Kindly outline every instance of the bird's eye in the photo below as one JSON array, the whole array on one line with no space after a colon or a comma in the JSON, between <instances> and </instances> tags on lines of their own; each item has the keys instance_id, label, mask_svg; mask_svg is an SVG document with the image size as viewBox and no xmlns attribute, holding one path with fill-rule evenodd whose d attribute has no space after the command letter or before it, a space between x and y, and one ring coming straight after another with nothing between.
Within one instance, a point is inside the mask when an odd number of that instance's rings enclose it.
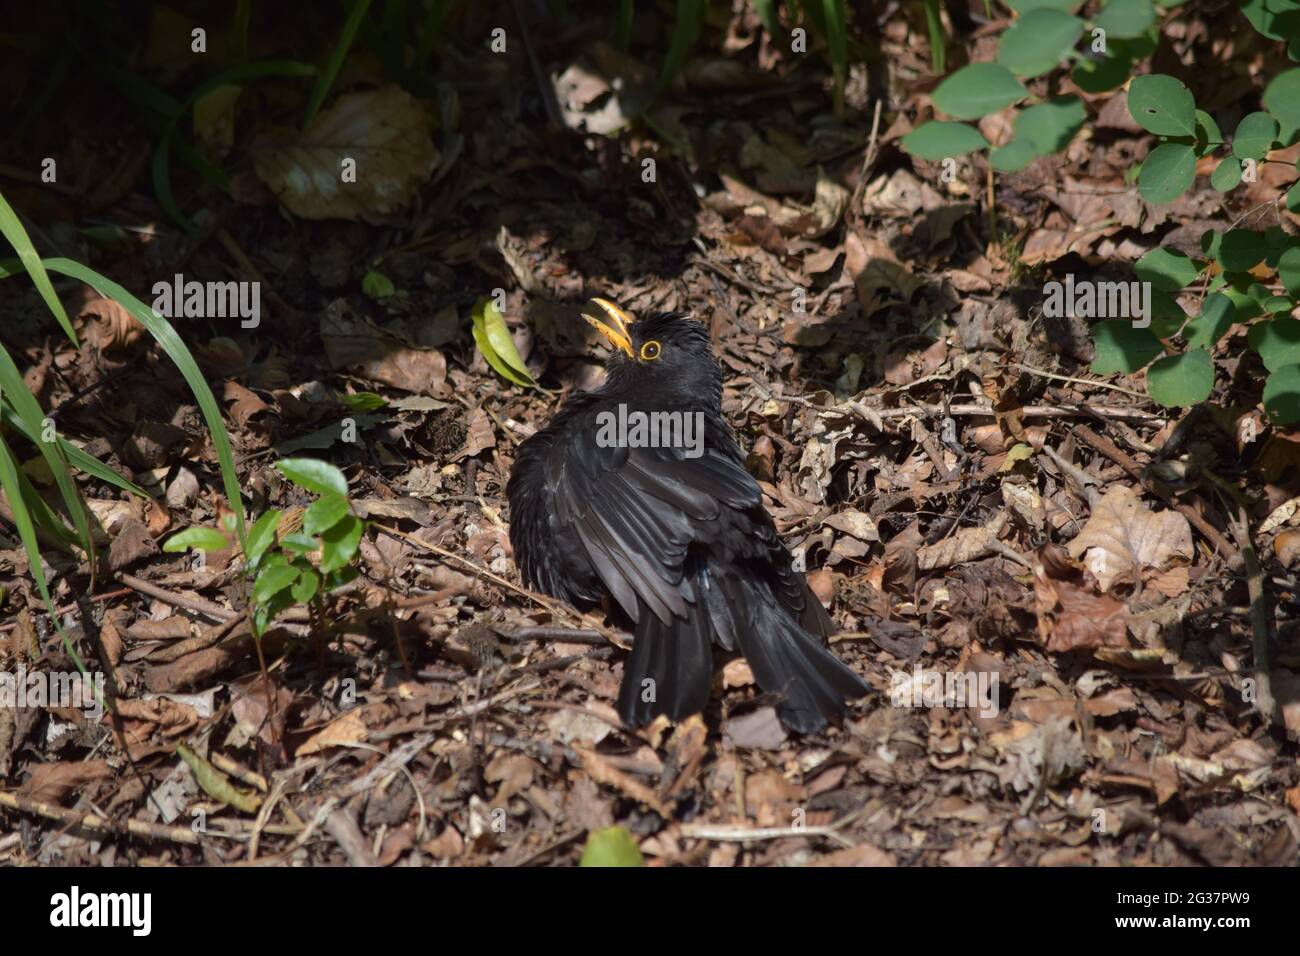
<instances>
[{"instance_id":1,"label":"bird's eye","mask_svg":"<svg viewBox=\"0 0 1300 956\"><path fill-rule=\"evenodd\" d=\"M651 339L643 344L640 351L640 356L643 361L652 361L657 360L660 356L661 351L660 342Z\"/></svg>"}]
</instances>

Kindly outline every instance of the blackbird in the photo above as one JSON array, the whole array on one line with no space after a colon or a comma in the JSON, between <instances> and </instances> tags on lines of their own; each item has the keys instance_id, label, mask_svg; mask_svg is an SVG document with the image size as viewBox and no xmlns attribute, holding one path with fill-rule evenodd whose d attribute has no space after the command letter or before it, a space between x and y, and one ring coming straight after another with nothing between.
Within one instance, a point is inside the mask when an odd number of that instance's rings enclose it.
<instances>
[{"instance_id":1,"label":"blackbird","mask_svg":"<svg viewBox=\"0 0 1300 956\"><path fill-rule=\"evenodd\" d=\"M795 732L817 732L845 709L845 699L865 695L868 686L824 646L833 624L791 559L762 503L761 492L721 411L722 374L703 326L682 313L661 314L635 322L613 303L596 299L607 320L583 315L615 347L603 386L574 394L544 428L521 444L508 485L511 545L525 583L586 611L610 596L633 623L634 642L618 697L618 714L628 727L640 727L661 713L676 721L702 710L708 702L713 670L711 644L743 653L761 690L778 698L778 716Z\"/></svg>"}]
</instances>

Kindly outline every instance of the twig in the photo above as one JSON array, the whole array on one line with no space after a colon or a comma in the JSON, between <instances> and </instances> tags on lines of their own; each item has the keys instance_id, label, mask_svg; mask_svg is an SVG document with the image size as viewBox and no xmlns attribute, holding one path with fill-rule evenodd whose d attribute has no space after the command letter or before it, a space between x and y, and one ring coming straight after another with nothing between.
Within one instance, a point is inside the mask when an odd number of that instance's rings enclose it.
<instances>
[{"instance_id":1,"label":"twig","mask_svg":"<svg viewBox=\"0 0 1300 956\"><path fill-rule=\"evenodd\" d=\"M1269 645L1271 631L1268 606L1263 584L1263 572L1250 535L1249 519L1243 506L1238 502L1235 515L1224 494L1224 506L1227 511L1229 527L1241 550L1248 587L1249 612L1252 634L1254 673L1257 683L1257 707L1266 720L1277 726L1283 725L1282 715L1272 690Z\"/></svg>"},{"instance_id":2,"label":"twig","mask_svg":"<svg viewBox=\"0 0 1300 956\"><path fill-rule=\"evenodd\" d=\"M200 598L177 594L144 580L119 571L115 576L120 582L139 592L177 607L210 617L221 623L226 623L242 616L239 612L230 610Z\"/></svg>"},{"instance_id":3,"label":"twig","mask_svg":"<svg viewBox=\"0 0 1300 956\"><path fill-rule=\"evenodd\" d=\"M1063 382L1107 389L1119 392L1142 399L1148 397L1139 392L1107 383L1055 373L1018 363L1012 363L1011 367L1042 377Z\"/></svg>"},{"instance_id":4,"label":"twig","mask_svg":"<svg viewBox=\"0 0 1300 956\"><path fill-rule=\"evenodd\" d=\"M121 822L93 813L82 813L9 792L0 792L0 805L19 812L31 814L58 821L66 825L113 834L127 834L143 838L195 845L200 845L199 835L188 827L177 827L148 823L131 819Z\"/></svg>"}]
</instances>

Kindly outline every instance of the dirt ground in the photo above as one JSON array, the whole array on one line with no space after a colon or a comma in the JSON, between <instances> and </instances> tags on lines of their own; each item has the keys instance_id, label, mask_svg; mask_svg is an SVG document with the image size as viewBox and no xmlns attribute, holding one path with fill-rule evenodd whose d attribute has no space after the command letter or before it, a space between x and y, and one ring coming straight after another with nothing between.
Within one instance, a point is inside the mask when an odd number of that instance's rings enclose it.
<instances>
[{"instance_id":1,"label":"dirt ground","mask_svg":"<svg viewBox=\"0 0 1300 956\"><path fill-rule=\"evenodd\" d=\"M0 862L82 864L575 865L591 832L623 826L648 865L1294 865L1300 853L1300 645L1291 525L1261 523L1300 493L1295 431L1269 428L1245 448L1230 392L1193 411L1152 404L1137 378L1093 376L1088 322L1042 317L1042 284L1071 272L1120 276L1148 248L1194 243L1198 225L1236 221L1259 202L1246 190L1228 206L1203 183L1171 206L1146 206L1124 176L1152 141L1122 115L1123 92L1088 97L1091 134L1018 174L991 178L983 158L960 158L952 176L899 150L935 83L917 24L896 16L879 25L877 62L854 65L838 117L824 59L792 60L742 8L638 121L628 91L652 84L667 36L642 32L622 58L596 5L577 5L556 24L499 16L513 42L499 56L460 38L433 59L428 89L364 102L377 113L417 100L434 120L432 166L398 210L316 220L275 194L279 133L307 87L271 78L243 89L223 157L228 193L176 163L172 188L194 231L168 220L150 174L156 136L131 102L80 70L28 137L3 148L0 185L43 253L85 261L143 299L170 277L261 282L261 324L209 318L176 322L222 406L249 515L308 503L271 465L285 455L322 457L344 470L355 512L367 520L354 582L329 598L327 627L287 610L255 648L245 614L249 587L234 549L195 559L159 549L172 532L216 523L227 508L211 437L176 366L120 307L76 282L59 286L83 345L61 338L30 282L7 280L1 337L60 431L153 493L147 502L85 477L78 482L109 542L100 574L48 555L56 600L84 658L105 675L118 716L48 708L0 709ZM681 308L707 323L725 374L724 405L777 525L841 630L832 646L874 689L824 735L788 735L742 661L721 658L709 709L681 725L626 731L613 711L629 635L521 587L509 544L505 487L517 447L571 391L599 382L603 355L578 312L596 294L639 314ZM71 667L30 580L26 555L0 513L0 657L7 671ZM469 332L473 304L499 288L506 324L538 387L513 384L491 368ZM925 673L979 675L997 688L995 708L921 701ZM1263 588L1276 720L1260 713L1248 578ZM339 94L389 89L377 65L358 54L340 76ZM49 154L70 170L55 189L24 173ZM488 36L496 10L460 17L458 38ZM129 226L125 240L96 243L83 226ZM1178 55L1210 57L1204 37L1188 36ZM178 72L171 90L180 99L201 80ZM362 285L371 272L392 282L389 296Z\"/></svg>"}]
</instances>

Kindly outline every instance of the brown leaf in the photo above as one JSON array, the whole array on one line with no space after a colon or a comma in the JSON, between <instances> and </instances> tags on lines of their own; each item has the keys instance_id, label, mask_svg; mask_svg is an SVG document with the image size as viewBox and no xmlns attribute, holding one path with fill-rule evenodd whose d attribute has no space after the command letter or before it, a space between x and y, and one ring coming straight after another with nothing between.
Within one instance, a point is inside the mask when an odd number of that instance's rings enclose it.
<instances>
[{"instance_id":1,"label":"brown leaf","mask_svg":"<svg viewBox=\"0 0 1300 956\"><path fill-rule=\"evenodd\" d=\"M319 113L303 131L273 127L258 134L250 151L255 171L290 212L302 218L315 220L333 218L371 221L406 206L429 177L439 156L430 136L428 118L421 104L398 86L392 85L344 94L330 108ZM346 179L349 165L354 176Z\"/></svg>"},{"instance_id":2,"label":"brown leaf","mask_svg":"<svg viewBox=\"0 0 1300 956\"><path fill-rule=\"evenodd\" d=\"M30 778L20 786L19 792L34 799L52 803L61 803L73 792L99 782L111 779L114 773L106 760L91 760L78 762L58 762L33 765Z\"/></svg>"},{"instance_id":3,"label":"brown leaf","mask_svg":"<svg viewBox=\"0 0 1300 956\"><path fill-rule=\"evenodd\" d=\"M1091 516L1081 532L1067 545L1071 556L1078 560L1086 554L1085 565L1096 579L1103 592L1108 592L1116 581L1122 578L1133 581L1146 569L1163 570L1175 563L1190 563L1194 555L1190 526L1184 515L1173 511L1153 512L1140 499L1132 487L1113 487L1094 508Z\"/></svg>"}]
</instances>

